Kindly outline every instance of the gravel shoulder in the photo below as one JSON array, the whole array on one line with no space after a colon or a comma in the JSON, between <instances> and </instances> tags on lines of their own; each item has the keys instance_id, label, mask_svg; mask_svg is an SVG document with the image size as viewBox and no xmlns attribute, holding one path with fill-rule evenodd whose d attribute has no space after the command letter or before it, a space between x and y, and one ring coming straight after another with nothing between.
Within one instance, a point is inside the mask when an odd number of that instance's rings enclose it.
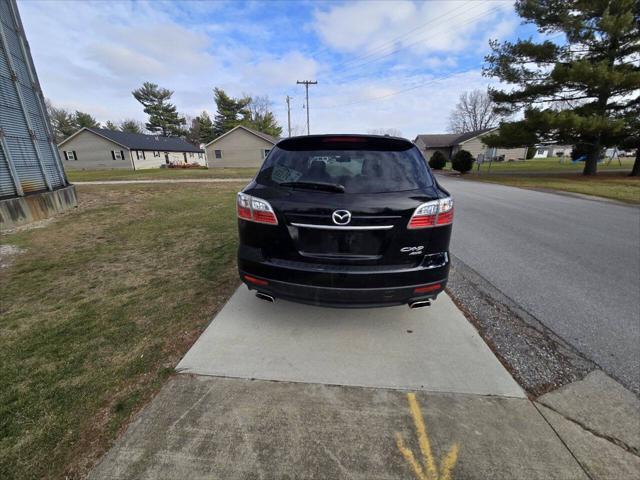
<instances>
[{"instance_id":1,"label":"gravel shoulder","mask_svg":"<svg viewBox=\"0 0 640 480\"><path fill-rule=\"evenodd\" d=\"M594 363L585 358L578 352L503 294L488 281L466 265L454 255L447 291L455 303L465 314L502 363L531 397L535 398L562 386L581 379L597 367Z\"/></svg>"}]
</instances>

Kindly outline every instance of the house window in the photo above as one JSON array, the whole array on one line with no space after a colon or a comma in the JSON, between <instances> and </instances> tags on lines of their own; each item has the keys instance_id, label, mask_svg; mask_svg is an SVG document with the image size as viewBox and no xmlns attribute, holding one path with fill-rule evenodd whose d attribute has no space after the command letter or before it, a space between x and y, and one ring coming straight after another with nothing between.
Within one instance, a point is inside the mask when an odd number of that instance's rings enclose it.
<instances>
[{"instance_id":1,"label":"house window","mask_svg":"<svg viewBox=\"0 0 640 480\"><path fill-rule=\"evenodd\" d=\"M217 159L221 159L222 157L222 150L215 150L214 152L216 160Z\"/></svg>"},{"instance_id":2,"label":"house window","mask_svg":"<svg viewBox=\"0 0 640 480\"><path fill-rule=\"evenodd\" d=\"M77 156L75 151L64 151L65 159L69 161L73 160L77 160Z\"/></svg>"},{"instance_id":3,"label":"house window","mask_svg":"<svg viewBox=\"0 0 640 480\"><path fill-rule=\"evenodd\" d=\"M154 157L160 157L160 152L158 151L154 151L153 154Z\"/></svg>"},{"instance_id":4,"label":"house window","mask_svg":"<svg viewBox=\"0 0 640 480\"><path fill-rule=\"evenodd\" d=\"M122 151L118 151L112 150L111 152L113 161L114 160L124 160L124 152Z\"/></svg>"},{"instance_id":5,"label":"house window","mask_svg":"<svg viewBox=\"0 0 640 480\"><path fill-rule=\"evenodd\" d=\"M201 152L198 153L198 158L202 159L203 157L203 153Z\"/></svg>"},{"instance_id":6,"label":"house window","mask_svg":"<svg viewBox=\"0 0 640 480\"><path fill-rule=\"evenodd\" d=\"M263 152L263 159L267 157L270 151L270 149L264 149Z\"/></svg>"},{"instance_id":7,"label":"house window","mask_svg":"<svg viewBox=\"0 0 640 480\"><path fill-rule=\"evenodd\" d=\"M141 159L145 160L145 155L144 151L136 151L136 157L138 160Z\"/></svg>"}]
</instances>

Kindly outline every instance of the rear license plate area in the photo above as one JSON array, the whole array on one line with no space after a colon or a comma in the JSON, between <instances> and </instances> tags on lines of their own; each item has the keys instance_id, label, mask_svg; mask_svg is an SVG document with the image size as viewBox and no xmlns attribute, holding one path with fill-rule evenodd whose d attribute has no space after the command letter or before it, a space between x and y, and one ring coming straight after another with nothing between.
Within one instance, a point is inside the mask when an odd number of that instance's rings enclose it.
<instances>
[{"instance_id":1,"label":"rear license plate area","mask_svg":"<svg viewBox=\"0 0 640 480\"><path fill-rule=\"evenodd\" d=\"M381 254L386 236L386 232L382 231L356 231L352 230L344 231L300 228L298 236L299 244L299 251L310 254L343 255L357 255L376 256Z\"/></svg>"}]
</instances>

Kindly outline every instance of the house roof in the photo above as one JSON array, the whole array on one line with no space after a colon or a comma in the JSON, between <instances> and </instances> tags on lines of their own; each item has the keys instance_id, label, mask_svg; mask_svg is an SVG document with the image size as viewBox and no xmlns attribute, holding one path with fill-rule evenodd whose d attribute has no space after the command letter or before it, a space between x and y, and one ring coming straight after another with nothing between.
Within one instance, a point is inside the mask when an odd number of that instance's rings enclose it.
<instances>
[{"instance_id":1,"label":"house roof","mask_svg":"<svg viewBox=\"0 0 640 480\"><path fill-rule=\"evenodd\" d=\"M418 135L414 141L421 140L427 148L452 147L461 144L485 133L495 130L498 127L493 127L479 130L461 133L445 134L432 134Z\"/></svg>"},{"instance_id":2,"label":"house roof","mask_svg":"<svg viewBox=\"0 0 640 480\"><path fill-rule=\"evenodd\" d=\"M274 145L280 140L276 137L272 136L262 132L257 131L243 125L238 125L227 132L219 136L207 144L206 147L216 142L226 136L239 129L242 129L270 143Z\"/></svg>"},{"instance_id":3,"label":"house roof","mask_svg":"<svg viewBox=\"0 0 640 480\"><path fill-rule=\"evenodd\" d=\"M168 151L177 152L202 152L202 150L183 139L178 137L166 137L155 135L140 134L96 128L87 128L85 127L60 143L59 147L83 131L87 130L126 148L134 150Z\"/></svg>"},{"instance_id":4,"label":"house roof","mask_svg":"<svg viewBox=\"0 0 640 480\"><path fill-rule=\"evenodd\" d=\"M550 143L540 143L535 145L536 148L559 148L570 149L574 147L571 145L562 144Z\"/></svg>"}]
</instances>

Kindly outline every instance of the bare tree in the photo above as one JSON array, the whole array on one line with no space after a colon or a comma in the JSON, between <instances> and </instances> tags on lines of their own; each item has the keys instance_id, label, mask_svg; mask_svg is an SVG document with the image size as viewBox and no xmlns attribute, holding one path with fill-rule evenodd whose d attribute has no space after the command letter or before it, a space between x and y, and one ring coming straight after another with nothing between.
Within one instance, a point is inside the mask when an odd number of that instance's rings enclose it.
<instances>
[{"instance_id":1,"label":"bare tree","mask_svg":"<svg viewBox=\"0 0 640 480\"><path fill-rule=\"evenodd\" d=\"M378 128L376 129L371 129L367 130L367 133L373 135L386 135L398 137L402 137L402 132L399 130L395 128Z\"/></svg>"},{"instance_id":2,"label":"bare tree","mask_svg":"<svg viewBox=\"0 0 640 480\"><path fill-rule=\"evenodd\" d=\"M243 93L243 97L250 99L247 106L250 112L252 117L263 116L270 112L272 107L272 103L268 96L253 96Z\"/></svg>"},{"instance_id":3,"label":"bare tree","mask_svg":"<svg viewBox=\"0 0 640 480\"><path fill-rule=\"evenodd\" d=\"M272 103L268 96L254 96L252 97L245 94L245 97L249 99L249 102L247 106L250 113L250 118L245 119L245 123L261 132L266 133L273 136L278 137L282 134L282 127L279 126L274 114L271 109L272 107Z\"/></svg>"},{"instance_id":4,"label":"bare tree","mask_svg":"<svg viewBox=\"0 0 640 480\"><path fill-rule=\"evenodd\" d=\"M498 114L494 113L493 109L494 105L487 92L479 90L464 92L460 95L459 100L455 108L449 115L449 131L453 133L461 133L479 130L497 126L502 117Z\"/></svg>"}]
</instances>

